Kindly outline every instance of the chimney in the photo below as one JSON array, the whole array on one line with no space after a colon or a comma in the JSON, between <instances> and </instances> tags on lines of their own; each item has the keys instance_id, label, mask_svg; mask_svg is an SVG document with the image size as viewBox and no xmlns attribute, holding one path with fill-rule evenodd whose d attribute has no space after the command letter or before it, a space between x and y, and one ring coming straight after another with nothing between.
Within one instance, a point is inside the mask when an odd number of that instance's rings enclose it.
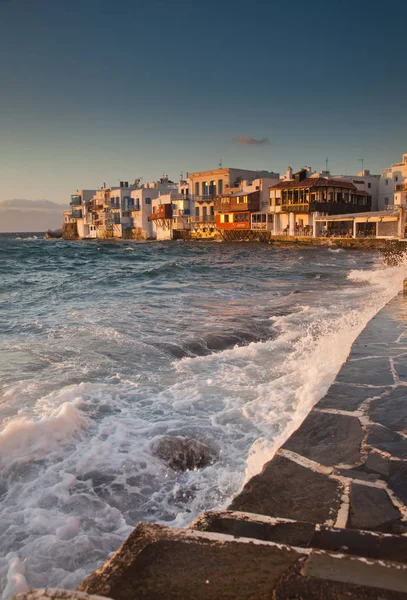
<instances>
[{"instance_id":1,"label":"chimney","mask_svg":"<svg viewBox=\"0 0 407 600\"><path fill-rule=\"evenodd\" d=\"M287 167L286 172L286 178L287 180L291 180L292 178L292 169L289 165L289 167Z\"/></svg>"}]
</instances>

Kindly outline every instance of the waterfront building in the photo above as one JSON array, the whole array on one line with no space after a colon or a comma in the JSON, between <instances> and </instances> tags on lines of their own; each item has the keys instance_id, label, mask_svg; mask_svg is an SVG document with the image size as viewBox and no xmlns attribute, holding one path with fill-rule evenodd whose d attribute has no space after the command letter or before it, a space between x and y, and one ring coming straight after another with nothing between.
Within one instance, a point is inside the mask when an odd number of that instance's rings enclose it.
<instances>
[{"instance_id":1,"label":"waterfront building","mask_svg":"<svg viewBox=\"0 0 407 600\"><path fill-rule=\"evenodd\" d=\"M70 238L74 238L78 237L83 238L89 238L96 237L96 229L93 222L93 217L91 209L91 202L96 190L88 190L82 189L71 195L70 205L70 209L64 212L64 221L62 229L64 237Z\"/></svg>"},{"instance_id":2,"label":"waterfront building","mask_svg":"<svg viewBox=\"0 0 407 600\"><path fill-rule=\"evenodd\" d=\"M402 161L394 164L389 168L384 169L380 178L379 201L379 209L386 209L387 206L407 204L407 153L402 155Z\"/></svg>"},{"instance_id":3,"label":"waterfront building","mask_svg":"<svg viewBox=\"0 0 407 600\"><path fill-rule=\"evenodd\" d=\"M217 196L214 203L216 222L216 228L225 240L236 240L251 239L253 236L252 232L260 233L271 229L271 221L268 214L269 194L269 188L280 181L278 173L273 177L261 177L250 180L244 180L236 187L231 189L230 192Z\"/></svg>"},{"instance_id":4,"label":"waterfront building","mask_svg":"<svg viewBox=\"0 0 407 600\"><path fill-rule=\"evenodd\" d=\"M303 169L294 175L294 179L283 181L270 188L269 212L272 218L272 231L274 235L286 234L291 235L317 235L314 225L314 219L319 216L344 213L351 213L371 210L371 197L367 192L358 190L354 184L346 180L315 176L309 176L308 169Z\"/></svg>"},{"instance_id":5,"label":"waterfront building","mask_svg":"<svg viewBox=\"0 0 407 600\"><path fill-rule=\"evenodd\" d=\"M166 193L162 193L153 201L151 214L149 215L148 219L152 226L152 238L159 240L189 238L191 226L190 219L193 206L193 200L190 194L190 180L181 179L177 185L176 189L172 189Z\"/></svg>"},{"instance_id":6,"label":"waterfront building","mask_svg":"<svg viewBox=\"0 0 407 600\"><path fill-rule=\"evenodd\" d=\"M402 207L392 206L388 210L380 211L353 213L315 217L315 232L316 237L324 236L333 237L351 237L355 238L368 237L390 239L400 238L404 237L406 214Z\"/></svg>"},{"instance_id":7,"label":"waterfront building","mask_svg":"<svg viewBox=\"0 0 407 600\"><path fill-rule=\"evenodd\" d=\"M217 168L219 169L189 173L189 178L191 185L191 193L193 200L194 206L190 221L190 225L191 237L202 238L216 236L215 220L215 198L219 196L230 194L233 189L239 189L241 184L244 180L251 180L262 178L279 179L279 174L273 172L231 168Z\"/></svg>"}]
</instances>

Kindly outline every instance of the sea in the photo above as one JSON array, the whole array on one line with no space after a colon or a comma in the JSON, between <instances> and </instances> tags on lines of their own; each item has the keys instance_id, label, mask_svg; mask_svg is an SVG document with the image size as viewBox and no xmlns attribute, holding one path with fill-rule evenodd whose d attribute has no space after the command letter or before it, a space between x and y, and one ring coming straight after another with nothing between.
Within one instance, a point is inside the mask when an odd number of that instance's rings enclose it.
<instances>
[{"instance_id":1,"label":"sea","mask_svg":"<svg viewBox=\"0 0 407 600\"><path fill-rule=\"evenodd\" d=\"M327 247L283 247L260 243L83 241L44 240L41 234L0 235L0 577L2 598L36 587L75 587L117 549L140 520L178 527L188 526L202 511L226 508L248 478L257 473L329 388L355 340L370 319L401 289L407 267L385 267L376 253ZM188 471L174 471L153 454L152 446L163 436L185 436L207 444L217 456L212 465Z\"/></svg>"}]
</instances>

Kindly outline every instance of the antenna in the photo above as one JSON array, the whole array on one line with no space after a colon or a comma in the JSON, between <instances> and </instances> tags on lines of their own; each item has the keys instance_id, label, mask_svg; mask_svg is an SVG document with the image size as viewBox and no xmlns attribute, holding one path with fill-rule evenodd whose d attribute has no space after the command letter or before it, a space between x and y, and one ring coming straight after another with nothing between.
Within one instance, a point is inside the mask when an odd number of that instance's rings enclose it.
<instances>
[{"instance_id":1,"label":"antenna","mask_svg":"<svg viewBox=\"0 0 407 600\"><path fill-rule=\"evenodd\" d=\"M326 166L326 172L328 172L328 167L329 161L327 156L325 160Z\"/></svg>"},{"instance_id":2,"label":"antenna","mask_svg":"<svg viewBox=\"0 0 407 600\"><path fill-rule=\"evenodd\" d=\"M218 164L218 167L221 168L222 168L222 160L221 158Z\"/></svg>"},{"instance_id":3,"label":"antenna","mask_svg":"<svg viewBox=\"0 0 407 600\"><path fill-rule=\"evenodd\" d=\"M356 159L361 162L362 168L362 177L364 173L364 158L358 158L360 159Z\"/></svg>"}]
</instances>

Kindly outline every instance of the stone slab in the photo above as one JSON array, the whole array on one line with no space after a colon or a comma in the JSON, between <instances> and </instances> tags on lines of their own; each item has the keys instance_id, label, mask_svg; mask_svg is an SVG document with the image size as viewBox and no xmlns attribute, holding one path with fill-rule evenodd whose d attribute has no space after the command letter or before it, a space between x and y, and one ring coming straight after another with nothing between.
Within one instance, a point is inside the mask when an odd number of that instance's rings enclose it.
<instances>
[{"instance_id":1,"label":"stone slab","mask_svg":"<svg viewBox=\"0 0 407 600\"><path fill-rule=\"evenodd\" d=\"M335 382L329 389L327 393L318 403L316 407L319 409L332 409L343 410L352 412L358 410L362 403L366 400L384 392L382 388L377 389L373 388L351 385Z\"/></svg>"},{"instance_id":2,"label":"stone slab","mask_svg":"<svg viewBox=\"0 0 407 600\"><path fill-rule=\"evenodd\" d=\"M303 521L314 523L323 523L329 520L336 521L337 513L340 505L343 489L340 483L323 474L313 471L277 454L274 459L265 465L262 472L248 481L241 492L232 502L229 509Z\"/></svg>"},{"instance_id":3,"label":"stone slab","mask_svg":"<svg viewBox=\"0 0 407 600\"><path fill-rule=\"evenodd\" d=\"M310 523L263 517L249 513L236 512L232 511L224 511L220 512L209 512L205 513L192 523L189 528L202 531L209 531L241 537L245 537L302 547L309 547L315 532L315 525Z\"/></svg>"},{"instance_id":4,"label":"stone slab","mask_svg":"<svg viewBox=\"0 0 407 600\"><path fill-rule=\"evenodd\" d=\"M405 433L407 432L407 387L403 387L394 389L387 395L379 399L373 400L370 403L368 410L368 415L372 421L377 422L395 431Z\"/></svg>"},{"instance_id":5,"label":"stone slab","mask_svg":"<svg viewBox=\"0 0 407 600\"><path fill-rule=\"evenodd\" d=\"M393 524L402 518L402 514L392 503L389 496L385 490L352 482L350 492L350 509L348 526L354 529L365 529L383 531L390 531Z\"/></svg>"},{"instance_id":6,"label":"stone slab","mask_svg":"<svg viewBox=\"0 0 407 600\"><path fill-rule=\"evenodd\" d=\"M349 361L344 364L336 379L337 382L353 383L361 385L382 386L390 386L394 384L394 378L391 371L389 357L383 357L381 358L373 358L355 361Z\"/></svg>"},{"instance_id":7,"label":"stone slab","mask_svg":"<svg viewBox=\"0 0 407 600\"><path fill-rule=\"evenodd\" d=\"M367 457L367 459L365 463L365 467L367 471L377 473L387 478L390 474L390 468L391 466L389 457L388 459L379 454L372 452L370 452Z\"/></svg>"},{"instance_id":8,"label":"stone slab","mask_svg":"<svg viewBox=\"0 0 407 600\"><path fill-rule=\"evenodd\" d=\"M395 432L383 426L378 425L374 425L368 428L368 434L366 439L366 443L374 448L389 453L391 456L399 458L407 458L407 440Z\"/></svg>"},{"instance_id":9,"label":"stone slab","mask_svg":"<svg viewBox=\"0 0 407 600\"><path fill-rule=\"evenodd\" d=\"M312 548L354 555L362 557L407 563L407 536L385 534L380 532L373 532L324 526L248 513L231 511L215 511L204 513L190 525L191 529L232 535L236 537L249 537L264 541L268 541L306 548Z\"/></svg>"},{"instance_id":10,"label":"stone slab","mask_svg":"<svg viewBox=\"0 0 407 600\"><path fill-rule=\"evenodd\" d=\"M394 493L403 503L407 505L407 461L392 461L391 466L391 474L389 479L388 484L390 488Z\"/></svg>"},{"instance_id":11,"label":"stone slab","mask_svg":"<svg viewBox=\"0 0 407 600\"><path fill-rule=\"evenodd\" d=\"M391 569L391 563L387 564L383 561L369 561L357 557L347 556L340 557L318 551L313 551L308 560L304 561L304 566L301 574L322 579L367 587L379 588L388 590L394 592L399 592L407 595L407 565L400 565L399 569Z\"/></svg>"},{"instance_id":12,"label":"stone slab","mask_svg":"<svg viewBox=\"0 0 407 600\"><path fill-rule=\"evenodd\" d=\"M291 569L282 576L273 593L273 600L406 600L406 593L379 588L374 588L327 579L304 575L304 571L301 564L295 564Z\"/></svg>"},{"instance_id":13,"label":"stone slab","mask_svg":"<svg viewBox=\"0 0 407 600\"><path fill-rule=\"evenodd\" d=\"M122 546L101 568L84 580L78 589L92 594L107 595L115 600L158 599L183 599L206 600L218 598L230 599L234 598L267 600L271 598L272 591L281 575L304 554L298 550L269 543L252 541L238 542L229 536L184 530L144 523L140 523Z\"/></svg>"},{"instance_id":14,"label":"stone slab","mask_svg":"<svg viewBox=\"0 0 407 600\"><path fill-rule=\"evenodd\" d=\"M360 450L363 437L363 429L357 417L312 411L302 424L299 429L292 434L288 441L284 444L283 448L290 450L326 466L332 466L340 464L352 465L361 460Z\"/></svg>"}]
</instances>

